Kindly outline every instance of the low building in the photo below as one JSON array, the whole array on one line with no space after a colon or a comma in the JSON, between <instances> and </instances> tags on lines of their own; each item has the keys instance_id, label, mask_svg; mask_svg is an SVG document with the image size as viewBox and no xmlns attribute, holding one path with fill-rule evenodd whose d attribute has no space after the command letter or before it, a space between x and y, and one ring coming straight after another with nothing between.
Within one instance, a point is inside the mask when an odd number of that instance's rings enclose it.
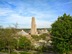
<instances>
[{"instance_id":1,"label":"low building","mask_svg":"<svg viewBox=\"0 0 72 54\"><path fill-rule=\"evenodd\" d=\"M19 35L23 35L21 36L30 35L27 33L23 30L16 33Z\"/></svg>"}]
</instances>

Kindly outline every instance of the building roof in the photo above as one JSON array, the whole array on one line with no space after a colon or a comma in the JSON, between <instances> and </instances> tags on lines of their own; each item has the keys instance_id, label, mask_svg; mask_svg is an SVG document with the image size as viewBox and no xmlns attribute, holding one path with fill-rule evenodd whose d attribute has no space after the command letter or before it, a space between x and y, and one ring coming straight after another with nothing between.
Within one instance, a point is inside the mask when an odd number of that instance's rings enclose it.
<instances>
[{"instance_id":1,"label":"building roof","mask_svg":"<svg viewBox=\"0 0 72 54\"><path fill-rule=\"evenodd\" d=\"M30 35L28 33L23 30L17 33L19 35L25 36L26 35Z\"/></svg>"}]
</instances>

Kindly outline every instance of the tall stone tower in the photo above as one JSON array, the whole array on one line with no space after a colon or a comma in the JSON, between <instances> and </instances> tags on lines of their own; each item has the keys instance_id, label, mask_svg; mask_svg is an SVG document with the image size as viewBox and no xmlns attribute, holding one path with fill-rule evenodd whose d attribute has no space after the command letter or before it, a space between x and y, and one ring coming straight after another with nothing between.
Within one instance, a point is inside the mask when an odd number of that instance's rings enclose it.
<instances>
[{"instance_id":1,"label":"tall stone tower","mask_svg":"<svg viewBox=\"0 0 72 54\"><path fill-rule=\"evenodd\" d=\"M36 18L32 17L31 28L31 35L36 35L37 34L37 30L36 26L35 19Z\"/></svg>"}]
</instances>

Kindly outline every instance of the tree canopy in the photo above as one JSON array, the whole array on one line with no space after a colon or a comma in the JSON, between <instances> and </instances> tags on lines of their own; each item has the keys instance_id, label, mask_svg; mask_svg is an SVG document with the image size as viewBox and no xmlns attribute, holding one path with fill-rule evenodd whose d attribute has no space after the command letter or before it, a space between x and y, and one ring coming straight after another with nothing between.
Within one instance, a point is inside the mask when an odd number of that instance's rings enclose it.
<instances>
[{"instance_id":1,"label":"tree canopy","mask_svg":"<svg viewBox=\"0 0 72 54\"><path fill-rule=\"evenodd\" d=\"M52 29L51 34L52 32L52 39L54 47L55 50L61 54L64 53L68 53L71 49L72 51L72 16L64 14L63 15L63 16L58 17L57 21L55 21L52 25Z\"/></svg>"}]
</instances>

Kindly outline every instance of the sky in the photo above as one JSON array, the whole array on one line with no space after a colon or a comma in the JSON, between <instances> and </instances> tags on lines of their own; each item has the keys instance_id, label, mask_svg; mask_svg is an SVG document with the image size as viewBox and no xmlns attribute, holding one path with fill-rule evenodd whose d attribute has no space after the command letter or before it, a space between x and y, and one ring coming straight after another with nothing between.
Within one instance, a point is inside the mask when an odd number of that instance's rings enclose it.
<instances>
[{"instance_id":1,"label":"sky","mask_svg":"<svg viewBox=\"0 0 72 54\"><path fill-rule=\"evenodd\" d=\"M57 20L58 16L62 16L64 13L69 14L72 16L72 0L0 0L0 26L7 27L11 26L12 28L17 22L18 24L18 28L30 28L31 26L31 21L32 17L35 17L37 28L50 28L52 23L53 23Z\"/></svg>"}]
</instances>

